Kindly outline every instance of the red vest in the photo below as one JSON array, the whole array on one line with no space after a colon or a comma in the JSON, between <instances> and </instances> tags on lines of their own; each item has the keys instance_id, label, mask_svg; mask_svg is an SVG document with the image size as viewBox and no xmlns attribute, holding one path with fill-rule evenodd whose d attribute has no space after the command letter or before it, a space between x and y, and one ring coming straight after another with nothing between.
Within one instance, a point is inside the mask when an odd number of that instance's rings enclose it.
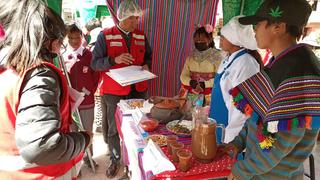
<instances>
[{"instance_id":1,"label":"red vest","mask_svg":"<svg viewBox=\"0 0 320 180\"><path fill-rule=\"evenodd\" d=\"M108 56L114 58L124 53L129 53L128 47L126 45L126 40L122 37L121 33L115 25L113 28L107 29L103 31L106 40L107 50ZM134 59L133 65L141 65L144 63L145 47L145 37L143 32L136 30L132 32L130 52ZM100 86L100 90L102 94L126 95L130 94L130 89L131 89L130 85L124 87L119 84L111 78L105 73L101 73L101 79L102 85ZM142 92L147 89L147 81L134 84L137 91ZM114 69L129 66L125 64L116 64L109 69ZM110 70L106 71L107 72Z\"/></svg>"},{"instance_id":2,"label":"red vest","mask_svg":"<svg viewBox=\"0 0 320 180\"><path fill-rule=\"evenodd\" d=\"M15 128L17 111L20 99L21 85L23 83L25 76L32 68L23 73L20 77L15 70L9 69L0 69L0 81L3 85L0 90L0 117L1 121L0 132L0 159L1 163L7 164L8 167L0 166L0 179L55 179L60 176L62 176L66 173L78 162L82 159L83 153L80 155L69 161L62 163L44 166L40 166L33 164L26 163L20 155L15 140ZM63 91L60 104L61 122L60 132L65 133L69 132L69 126L71 122L71 111L68 87L66 80L63 75L62 72L53 65L49 63L42 63L59 73L57 74L61 77L62 93ZM9 163L15 165L10 167Z\"/></svg>"}]
</instances>

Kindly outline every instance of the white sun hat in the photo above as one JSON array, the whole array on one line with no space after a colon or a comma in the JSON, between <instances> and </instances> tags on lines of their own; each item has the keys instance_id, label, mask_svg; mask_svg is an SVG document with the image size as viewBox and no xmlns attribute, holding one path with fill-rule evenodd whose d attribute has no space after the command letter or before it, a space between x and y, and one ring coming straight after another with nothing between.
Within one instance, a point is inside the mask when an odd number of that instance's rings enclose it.
<instances>
[{"instance_id":1,"label":"white sun hat","mask_svg":"<svg viewBox=\"0 0 320 180\"><path fill-rule=\"evenodd\" d=\"M246 48L246 49L255 50L257 49L257 45L255 37L255 34L253 30L253 26L251 25L243 25L239 23L238 19L244 16L235 16L237 17L233 17L227 24L222 27L221 31L221 35L222 35L230 42L234 45Z\"/></svg>"}]
</instances>

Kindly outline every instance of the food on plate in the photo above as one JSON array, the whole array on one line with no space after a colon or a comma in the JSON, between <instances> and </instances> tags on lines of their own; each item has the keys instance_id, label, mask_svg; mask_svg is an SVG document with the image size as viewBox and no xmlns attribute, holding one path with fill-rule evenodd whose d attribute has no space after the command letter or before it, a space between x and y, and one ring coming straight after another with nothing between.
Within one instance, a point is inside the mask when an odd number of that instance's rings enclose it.
<instances>
[{"instance_id":1,"label":"food on plate","mask_svg":"<svg viewBox=\"0 0 320 180\"><path fill-rule=\"evenodd\" d=\"M153 142L154 142L160 146L166 146L167 144L167 137L163 135L153 134L155 135L149 135L151 136L147 137L147 141L149 141L150 138Z\"/></svg>"},{"instance_id":2,"label":"food on plate","mask_svg":"<svg viewBox=\"0 0 320 180\"><path fill-rule=\"evenodd\" d=\"M187 120L182 120L180 123L179 120L175 120L170 122L166 125L166 128L171 132L179 136L191 136L192 122Z\"/></svg>"},{"instance_id":3,"label":"food on plate","mask_svg":"<svg viewBox=\"0 0 320 180\"><path fill-rule=\"evenodd\" d=\"M143 130L148 132L153 131L157 128L159 123L158 120L150 118L146 118L148 119L144 119L140 121L140 126Z\"/></svg>"},{"instance_id":4,"label":"food on plate","mask_svg":"<svg viewBox=\"0 0 320 180\"><path fill-rule=\"evenodd\" d=\"M170 130L175 133L178 134L190 134L191 132L186 126L178 124L177 124L173 126L171 126Z\"/></svg>"},{"instance_id":5,"label":"food on plate","mask_svg":"<svg viewBox=\"0 0 320 180\"><path fill-rule=\"evenodd\" d=\"M130 107L134 109L137 107L140 108L144 107L143 106L144 100L131 100L127 102Z\"/></svg>"}]
</instances>

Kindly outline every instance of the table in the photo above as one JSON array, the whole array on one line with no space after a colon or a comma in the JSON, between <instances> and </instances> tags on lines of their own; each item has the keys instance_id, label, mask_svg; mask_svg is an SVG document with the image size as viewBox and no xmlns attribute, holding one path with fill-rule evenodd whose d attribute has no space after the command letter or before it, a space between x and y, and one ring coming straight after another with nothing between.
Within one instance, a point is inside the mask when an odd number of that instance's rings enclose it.
<instances>
[{"instance_id":1,"label":"table","mask_svg":"<svg viewBox=\"0 0 320 180\"><path fill-rule=\"evenodd\" d=\"M192 167L189 171L185 172L180 172L178 169L177 163L173 163L176 167L177 170L173 171L166 171L156 175L153 175L151 171L145 173L145 169L143 166L143 159L142 161L143 151L139 148L141 141L141 135L139 131L133 126L136 126L134 121L131 115L122 115L121 111L118 107L115 116L117 127L122 144L122 156L124 164L128 167L131 174L131 179L164 179L171 178L188 180L189 179L207 179L205 178L216 179L223 178L227 177L230 173L231 166L235 163L235 160L226 155L220 157L216 157L213 162L207 164L203 164L198 162L192 157ZM156 131L149 134L159 134L168 135L172 132L167 131L164 125L159 125ZM183 138L179 138L179 141L184 143L187 148L191 149L191 137L185 137ZM169 159L172 160L170 155L168 155L167 151L167 147L161 147L162 151L166 154Z\"/></svg>"}]
</instances>

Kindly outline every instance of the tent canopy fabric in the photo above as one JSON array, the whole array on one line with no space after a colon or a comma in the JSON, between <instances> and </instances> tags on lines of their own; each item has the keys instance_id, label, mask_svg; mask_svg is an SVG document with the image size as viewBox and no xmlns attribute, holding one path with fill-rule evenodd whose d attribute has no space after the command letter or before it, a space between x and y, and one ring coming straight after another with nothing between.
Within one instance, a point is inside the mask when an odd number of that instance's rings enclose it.
<instances>
[{"instance_id":1,"label":"tent canopy fabric","mask_svg":"<svg viewBox=\"0 0 320 180\"><path fill-rule=\"evenodd\" d=\"M82 0L81 4L79 4L76 6L79 13L79 17L80 19L81 25L84 25L93 18L99 18L103 16L110 16L110 15L109 11L104 2L103 6L100 2L100 0Z\"/></svg>"},{"instance_id":2,"label":"tent canopy fabric","mask_svg":"<svg viewBox=\"0 0 320 180\"><path fill-rule=\"evenodd\" d=\"M49 7L54 10L54 11L60 15L61 15L62 9L62 0L43 0L48 6Z\"/></svg>"},{"instance_id":3,"label":"tent canopy fabric","mask_svg":"<svg viewBox=\"0 0 320 180\"><path fill-rule=\"evenodd\" d=\"M240 14L245 15L251 15L255 14L256 11L263 1L261 0L224 0L222 1L223 13L223 21L225 25L232 17L240 15ZM240 11L243 10L243 12ZM242 6L243 4L243 8Z\"/></svg>"}]
</instances>

